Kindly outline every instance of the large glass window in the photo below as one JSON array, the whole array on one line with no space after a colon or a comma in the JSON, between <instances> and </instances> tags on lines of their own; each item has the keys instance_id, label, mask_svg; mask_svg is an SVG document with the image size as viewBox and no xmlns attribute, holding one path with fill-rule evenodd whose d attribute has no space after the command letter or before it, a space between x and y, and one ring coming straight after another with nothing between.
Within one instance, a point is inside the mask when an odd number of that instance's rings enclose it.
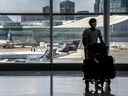
<instances>
[{"instance_id":1,"label":"large glass window","mask_svg":"<svg viewBox=\"0 0 128 96\"><path fill-rule=\"evenodd\" d=\"M49 21L49 20L45 18L49 18L49 16L35 15L1 15L0 18L1 22L0 20L0 61L1 63L5 62L6 63L45 63L49 62L50 46L49 42L50 42Z\"/></svg>"},{"instance_id":2,"label":"large glass window","mask_svg":"<svg viewBox=\"0 0 128 96\"><path fill-rule=\"evenodd\" d=\"M82 35L83 31L87 28L89 28L88 20L92 17L96 18L98 23L97 26L101 31L103 36L103 13L103 0L80 0L82 1L74 0L53 0L53 13L56 15L53 15L53 53L53 62L56 63L82 63L84 58L84 53L82 41ZM97 13L100 13L98 16Z\"/></svg>"},{"instance_id":3,"label":"large glass window","mask_svg":"<svg viewBox=\"0 0 128 96\"><path fill-rule=\"evenodd\" d=\"M84 30L90 27L88 21L89 23L90 18L96 18L97 22L97 28L101 30L102 36L103 34L103 15L87 16L85 18L78 20L56 20L55 18L59 18L60 17L61 19L62 15L60 16L54 16L54 25L56 22L56 25L54 26L53 33L53 51L55 51L57 52L53 54L54 56L53 55L54 59L53 57L54 62L65 63L82 63L84 58L84 53L82 41L82 35ZM77 15L73 15L74 17ZM65 16L64 14L63 16Z\"/></svg>"},{"instance_id":4,"label":"large glass window","mask_svg":"<svg viewBox=\"0 0 128 96\"><path fill-rule=\"evenodd\" d=\"M49 17L48 13L50 12L50 7L49 0L12 0L14 1L6 0L1 0L0 3L0 47L0 63L45 63L49 62L50 54L50 34L49 30L50 26ZM43 14L48 14L46 15L41 15ZM29 14L32 13L31 15ZM38 12L38 16L37 14Z\"/></svg>"},{"instance_id":5,"label":"large glass window","mask_svg":"<svg viewBox=\"0 0 128 96\"><path fill-rule=\"evenodd\" d=\"M84 53L82 41L82 35L83 31L87 28L89 28L88 20L92 17L96 18L98 23L97 26L101 31L103 36L103 0L81 0L81 2L80 2L77 0L53 0L53 13L55 13L55 14L53 17L53 22L54 20L53 27L53 52L55 52L55 54L53 54L53 62L56 63L82 63L84 58ZM97 15L95 14L99 13L102 15ZM58 14L57 16L56 14L57 12ZM75 15L76 14L78 15ZM93 15L90 15L91 14Z\"/></svg>"},{"instance_id":6,"label":"large glass window","mask_svg":"<svg viewBox=\"0 0 128 96\"><path fill-rule=\"evenodd\" d=\"M82 41L81 42L83 30L89 27L88 22L88 20L92 17L96 18L98 22L98 27L103 33L103 4L103 0L93 0L87 1L89 0L83 0L80 2L76 0L53 0L53 15L52 13L53 21L52 27L50 23L52 23L50 17L50 2L45 0L39 0L35 2L34 0L30 1L31 0L23 1L25 0L20 1L16 0L12 2L5 0L4 1L0 1L0 4L2 4L0 12L3 13L12 13L15 15L0 15L1 20L0 37L1 43L0 54L0 58L1 62L10 62L17 63L15 62L30 63L44 63L49 62L52 60L56 63L82 63L84 56ZM53 50L51 46L51 41L50 41L53 36ZM53 54L53 55L52 59L51 60L51 50L52 50ZM102 15L96 15L97 13L101 13ZM6 6L8 7L2 7L4 6L2 5ZM16 14L19 13L18 15ZM31 14L28 13L33 13ZM53 26L53 31L52 29Z\"/></svg>"},{"instance_id":7,"label":"large glass window","mask_svg":"<svg viewBox=\"0 0 128 96\"><path fill-rule=\"evenodd\" d=\"M113 15L111 16L110 17L110 31L111 33L110 38L111 36L110 41L110 51L112 55L113 57L114 55L115 63L127 63L128 61L128 57L127 59L128 53L128 26L127 28L128 24L128 16L126 15Z\"/></svg>"},{"instance_id":8,"label":"large glass window","mask_svg":"<svg viewBox=\"0 0 128 96\"><path fill-rule=\"evenodd\" d=\"M128 53L127 48L128 50L128 43L127 45L128 41L127 39L128 37L128 27L127 29L128 23L128 18L127 14L128 10L128 1L126 0L110 0L110 13L113 14L114 12L114 15L111 15L110 18L110 33L111 31L110 36L110 55L111 53L115 60L115 63L126 63L128 62L127 57Z\"/></svg>"}]
</instances>

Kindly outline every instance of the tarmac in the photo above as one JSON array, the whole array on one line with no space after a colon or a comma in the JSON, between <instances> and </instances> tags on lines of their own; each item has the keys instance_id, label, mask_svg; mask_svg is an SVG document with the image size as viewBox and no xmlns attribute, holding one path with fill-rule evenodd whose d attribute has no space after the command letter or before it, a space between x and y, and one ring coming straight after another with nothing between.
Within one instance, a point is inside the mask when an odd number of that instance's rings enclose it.
<instances>
[{"instance_id":1,"label":"tarmac","mask_svg":"<svg viewBox=\"0 0 128 96\"><path fill-rule=\"evenodd\" d=\"M61 55L56 58L52 59L54 60L54 62L58 63L56 62L60 63L62 62L66 63L70 62L75 63L82 63L84 58L84 53L83 49L78 49L77 51L73 51L61 56ZM122 49L116 48L118 49L114 49L110 50L109 55L112 55L114 58L114 63L127 63L128 61L128 50L124 49ZM9 54L13 53L14 54L13 52L17 52L28 53L33 53L31 49L33 48L28 47L26 48L5 48L7 49L3 48L0 48L0 53L2 53L3 55L4 52L8 54Z\"/></svg>"}]
</instances>

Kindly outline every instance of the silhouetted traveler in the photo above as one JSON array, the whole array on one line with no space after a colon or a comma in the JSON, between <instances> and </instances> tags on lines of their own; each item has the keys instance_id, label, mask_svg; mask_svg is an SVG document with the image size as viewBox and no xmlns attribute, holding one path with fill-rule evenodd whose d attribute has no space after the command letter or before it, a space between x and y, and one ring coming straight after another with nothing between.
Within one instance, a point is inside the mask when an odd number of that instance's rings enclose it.
<instances>
[{"instance_id":1,"label":"silhouetted traveler","mask_svg":"<svg viewBox=\"0 0 128 96\"><path fill-rule=\"evenodd\" d=\"M88 56L88 58L92 57L92 54L94 54L90 52L92 52L91 50L89 53L88 46L94 45L93 44L97 43L99 37L99 41L102 43L104 43L102 38L101 31L100 30L96 28L97 23L95 18L91 18L89 21L90 28L85 29L83 32L82 36L82 40L84 47L85 58L87 58Z\"/></svg>"},{"instance_id":2,"label":"silhouetted traveler","mask_svg":"<svg viewBox=\"0 0 128 96\"><path fill-rule=\"evenodd\" d=\"M96 28L96 20L97 19L93 18L89 20L89 22L90 28L85 29L82 35L82 39L84 47L85 57L85 59L83 63L82 70L84 74L85 86L85 91L87 94L91 92L97 94L103 93L105 92L104 88L108 89L110 93L111 89L110 86L111 82L111 78L112 80L115 76L116 75L116 71L113 62L113 57L108 55L108 48L105 44L102 39L101 31ZM90 92L90 83L94 84L95 86L95 90L93 91L92 89ZM97 95L95 96L99 96L101 95ZM99 38L99 43L98 41ZM90 94L89 96L91 96Z\"/></svg>"}]
</instances>

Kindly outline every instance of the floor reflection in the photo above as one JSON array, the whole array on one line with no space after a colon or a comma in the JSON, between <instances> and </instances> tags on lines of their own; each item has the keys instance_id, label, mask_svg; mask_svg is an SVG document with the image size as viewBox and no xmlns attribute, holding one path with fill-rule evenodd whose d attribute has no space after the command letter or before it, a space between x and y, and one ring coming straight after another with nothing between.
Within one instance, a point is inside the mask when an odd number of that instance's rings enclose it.
<instances>
[{"instance_id":1,"label":"floor reflection","mask_svg":"<svg viewBox=\"0 0 128 96\"><path fill-rule=\"evenodd\" d=\"M92 84L90 83L91 88L89 93L88 91L88 94L85 90L85 83L83 80L83 76L80 76L83 74L79 74L76 72L62 72L66 74L60 75L62 73L55 74L57 75L53 75L53 96L128 96L128 76L125 74L128 74L128 72L118 73L116 77L115 78L111 80L111 87L110 85L111 90L110 91L108 87L105 88L104 86L104 92L99 91L99 93L95 93L90 91L93 90L94 90L94 84ZM0 96L50 96L50 76L0 76ZM40 73L36 73L34 74L38 74ZM124 74L126 75L121 75ZM43 73L44 75L44 72Z\"/></svg>"},{"instance_id":2,"label":"floor reflection","mask_svg":"<svg viewBox=\"0 0 128 96\"><path fill-rule=\"evenodd\" d=\"M112 94L110 90L108 89L104 90L106 91L100 93L100 92L95 93L91 91L92 92L87 92L83 95L86 96L117 96L113 94Z\"/></svg>"}]
</instances>

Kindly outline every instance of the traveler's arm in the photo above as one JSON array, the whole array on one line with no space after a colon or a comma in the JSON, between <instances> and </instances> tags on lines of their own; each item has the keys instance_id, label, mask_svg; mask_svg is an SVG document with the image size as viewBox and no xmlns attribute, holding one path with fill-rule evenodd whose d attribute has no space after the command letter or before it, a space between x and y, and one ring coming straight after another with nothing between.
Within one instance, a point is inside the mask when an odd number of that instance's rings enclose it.
<instances>
[{"instance_id":1,"label":"traveler's arm","mask_svg":"<svg viewBox=\"0 0 128 96\"><path fill-rule=\"evenodd\" d=\"M86 47L88 42L87 41L88 39L87 32L84 31L82 35L82 42L84 46L85 47Z\"/></svg>"},{"instance_id":2,"label":"traveler's arm","mask_svg":"<svg viewBox=\"0 0 128 96\"><path fill-rule=\"evenodd\" d=\"M104 44L104 42L100 31L99 34L99 38L100 42Z\"/></svg>"}]
</instances>

